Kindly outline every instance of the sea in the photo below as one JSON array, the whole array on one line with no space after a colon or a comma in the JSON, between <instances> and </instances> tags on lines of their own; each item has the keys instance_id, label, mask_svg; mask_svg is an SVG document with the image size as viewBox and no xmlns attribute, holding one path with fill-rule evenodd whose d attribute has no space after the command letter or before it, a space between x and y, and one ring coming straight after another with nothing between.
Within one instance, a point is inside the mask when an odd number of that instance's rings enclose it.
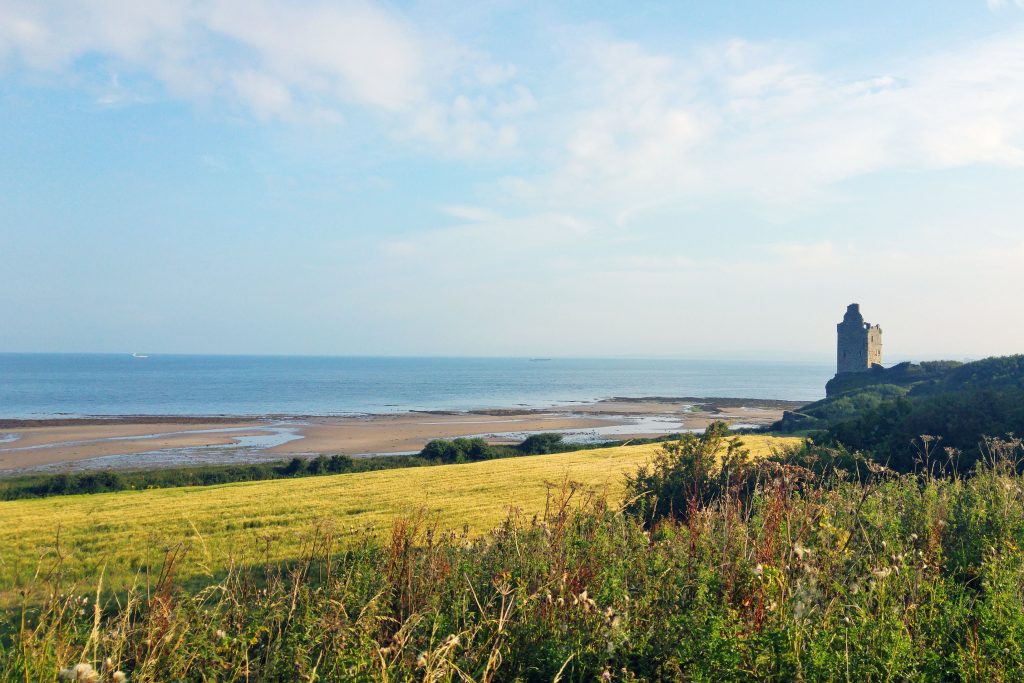
<instances>
[{"instance_id":1,"label":"sea","mask_svg":"<svg viewBox=\"0 0 1024 683\"><path fill-rule=\"evenodd\" d=\"M246 415L349 415L394 413L415 410L436 411L564 406L616 397L720 397L811 401L824 397L824 385L834 372L832 363L657 359L322 357L292 356L152 355L142 357L126 354L0 354L0 418L43 418L124 415Z\"/></svg>"}]
</instances>

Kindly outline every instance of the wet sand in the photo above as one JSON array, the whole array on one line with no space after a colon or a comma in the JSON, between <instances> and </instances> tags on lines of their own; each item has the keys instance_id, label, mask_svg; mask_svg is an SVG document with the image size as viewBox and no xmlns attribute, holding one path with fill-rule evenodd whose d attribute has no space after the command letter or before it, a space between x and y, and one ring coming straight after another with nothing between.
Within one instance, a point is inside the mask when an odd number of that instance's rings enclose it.
<instances>
[{"instance_id":1,"label":"wet sand","mask_svg":"<svg viewBox=\"0 0 1024 683\"><path fill-rule=\"evenodd\" d=\"M152 422L147 424L116 424L40 427L0 430L0 471L24 469L114 455L127 455L157 450L193 448L233 444L239 436L259 434L250 428L259 426L259 422L245 422L210 424L199 423L185 426ZM230 432L209 432L231 428Z\"/></svg>"},{"instance_id":2,"label":"wet sand","mask_svg":"<svg viewBox=\"0 0 1024 683\"><path fill-rule=\"evenodd\" d=\"M338 453L353 455L416 452L430 439L481 435L493 442L516 442L532 433L551 431L568 433L569 438L592 441L654 436L675 431L702 429L716 419L738 426L764 426L782 417L782 410L799 408L799 402L653 397L649 399L617 399L538 410L513 409L460 412L422 412L344 417L267 417L209 418L178 416L37 420L0 422L0 474L35 470L56 471L118 467L135 469L156 466L262 461Z\"/></svg>"}]
</instances>

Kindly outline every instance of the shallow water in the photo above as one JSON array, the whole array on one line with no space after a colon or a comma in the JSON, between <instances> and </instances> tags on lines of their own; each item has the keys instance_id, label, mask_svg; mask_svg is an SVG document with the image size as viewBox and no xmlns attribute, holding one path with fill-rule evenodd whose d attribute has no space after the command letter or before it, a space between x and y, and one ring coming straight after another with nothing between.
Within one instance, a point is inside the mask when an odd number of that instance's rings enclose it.
<instances>
[{"instance_id":1,"label":"shallow water","mask_svg":"<svg viewBox=\"0 0 1024 683\"><path fill-rule=\"evenodd\" d=\"M606 415L607 419L623 422L627 424L611 424L607 426L562 430L556 430L563 435L563 440L570 443L591 443L618 439L620 436L636 434L668 434L699 430L689 430L685 428L681 419L672 415L628 415L624 416ZM490 437L511 441L520 441L537 432L525 432L509 431L507 432L488 432L477 436Z\"/></svg>"},{"instance_id":2,"label":"shallow water","mask_svg":"<svg viewBox=\"0 0 1024 683\"><path fill-rule=\"evenodd\" d=\"M288 426L279 425L237 428L223 428L170 433L179 434L249 432L258 431L260 434L243 434L233 437L235 442L194 447L171 447L136 453L102 456L69 462L54 463L26 469L21 471L81 471L115 469L132 469L174 467L213 464L235 464L284 460L285 456L268 452L273 447L302 438L301 431L303 424L293 422ZM155 434L142 437L114 437L95 441L156 438L168 434ZM48 444L37 448L66 446L67 442L60 444Z\"/></svg>"}]
</instances>

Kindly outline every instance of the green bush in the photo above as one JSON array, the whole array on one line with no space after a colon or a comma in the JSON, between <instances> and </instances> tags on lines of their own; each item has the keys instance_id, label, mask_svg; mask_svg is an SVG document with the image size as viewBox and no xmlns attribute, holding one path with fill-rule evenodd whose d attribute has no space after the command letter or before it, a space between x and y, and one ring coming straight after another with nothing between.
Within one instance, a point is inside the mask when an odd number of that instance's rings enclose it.
<instances>
[{"instance_id":1,"label":"green bush","mask_svg":"<svg viewBox=\"0 0 1024 683\"><path fill-rule=\"evenodd\" d=\"M528 436L524 441L517 446L517 450L522 453L534 455L539 454L548 454L561 452L579 447L567 444L563 440L563 435L558 433L541 433Z\"/></svg>"},{"instance_id":2,"label":"green bush","mask_svg":"<svg viewBox=\"0 0 1024 683\"><path fill-rule=\"evenodd\" d=\"M421 451L419 456L429 461L443 463L460 463L477 461L502 457L504 451L501 447L489 445L483 438L459 438L452 440L435 439L429 442Z\"/></svg>"},{"instance_id":3,"label":"green bush","mask_svg":"<svg viewBox=\"0 0 1024 683\"><path fill-rule=\"evenodd\" d=\"M753 470L749 454L738 437L728 438L728 426L723 422L714 422L700 435L690 433L682 434L678 441L665 443L651 463L642 466L632 475L627 476L625 512L641 517L648 525L666 517L686 520L693 514L732 494L740 494L742 490L748 488L749 476Z\"/></svg>"}]
</instances>

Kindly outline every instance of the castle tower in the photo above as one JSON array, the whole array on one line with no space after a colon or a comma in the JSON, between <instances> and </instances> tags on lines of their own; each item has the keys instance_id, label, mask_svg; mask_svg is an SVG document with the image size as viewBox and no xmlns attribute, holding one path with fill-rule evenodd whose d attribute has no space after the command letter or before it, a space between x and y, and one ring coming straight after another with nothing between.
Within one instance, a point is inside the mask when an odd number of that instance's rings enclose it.
<instances>
[{"instance_id":1,"label":"castle tower","mask_svg":"<svg viewBox=\"0 0 1024 683\"><path fill-rule=\"evenodd\" d=\"M882 364L882 353L881 328L864 321L859 309L859 304L853 303L848 306L842 322L837 325L837 374L856 372L866 372L874 366Z\"/></svg>"}]
</instances>

